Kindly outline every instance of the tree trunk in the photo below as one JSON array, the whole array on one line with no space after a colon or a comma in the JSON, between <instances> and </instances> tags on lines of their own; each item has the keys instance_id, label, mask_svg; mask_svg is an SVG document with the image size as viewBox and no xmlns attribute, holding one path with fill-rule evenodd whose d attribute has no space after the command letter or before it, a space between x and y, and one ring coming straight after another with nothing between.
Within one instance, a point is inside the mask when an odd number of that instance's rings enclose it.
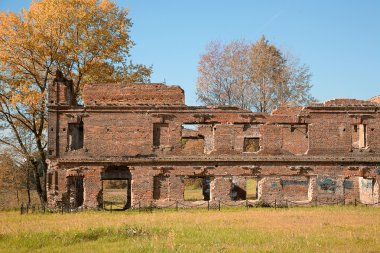
<instances>
[{"instance_id":1,"label":"tree trunk","mask_svg":"<svg viewBox=\"0 0 380 253\"><path fill-rule=\"evenodd\" d=\"M30 170L28 167L27 172L26 184L27 188L27 206L30 206L31 202L30 189Z\"/></svg>"},{"instance_id":2,"label":"tree trunk","mask_svg":"<svg viewBox=\"0 0 380 253\"><path fill-rule=\"evenodd\" d=\"M38 168L38 162L34 162L33 160L33 172L36 184L36 190L38 194L40 201L41 205L45 206L47 202L47 199L46 190L42 184L41 186L41 181L40 174ZM43 171L47 170L46 169L46 163L43 163ZM46 181L46 177L46 176L43 175L44 178L45 177L43 180L44 183ZM42 173L45 174L47 173Z\"/></svg>"},{"instance_id":3,"label":"tree trunk","mask_svg":"<svg viewBox=\"0 0 380 253\"><path fill-rule=\"evenodd\" d=\"M13 176L12 179L14 183L16 196L17 200L17 205L19 206L21 203L20 204L19 188L20 188L18 183L18 179L17 181L15 173L13 170ZM15 168L12 169L14 170Z\"/></svg>"}]
</instances>

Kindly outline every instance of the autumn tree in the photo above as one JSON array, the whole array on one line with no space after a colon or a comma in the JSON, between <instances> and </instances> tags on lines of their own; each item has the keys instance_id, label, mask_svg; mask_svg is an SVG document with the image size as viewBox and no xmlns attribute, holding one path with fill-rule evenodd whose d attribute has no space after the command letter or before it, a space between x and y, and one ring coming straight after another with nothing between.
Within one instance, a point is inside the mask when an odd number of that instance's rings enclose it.
<instances>
[{"instance_id":1,"label":"autumn tree","mask_svg":"<svg viewBox=\"0 0 380 253\"><path fill-rule=\"evenodd\" d=\"M238 105L243 108L261 112L270 112L275 108L283 104L298 105L304 105L314 100L310 93L311 86L310 79L311 75L306 65L300 65L297 59L289 54L285 54L263 37L260 40L252 44L241 41L234 41L226 45L222 45L218 42L211 42L206 49L206 53L202 55L199 63L198 70L199 74L197 82L197 89L198 99L205 104L210 105Z\"/></svg>"},{"instance_id":2,"label":"autumn tree","mask_svg":"<svg viewBox=\"0 0 380 253\"><path fill-rule=\"evenodd\" d=\"M47 201L45 188L47 167L45 150L46 146L46 97L47 85L53 79L53 75L58 68L65 76L73 80L75 98L79 99L84 83L93 82L145 82L149 80L151 69L142 65L131 64L129 52L134 43L129 36L132 23L128 16L128 11L120 8L114 3L107 0L42 0L32 2L28 10L23 10L20 14L0 12L0 126L3 130L0 135L0 143L16 151L32 166L36 181L36 187L42 203ZM26 144L32 139L31 145Z\"/></svg>"},{"instance_id":3,"label":"autumn tree","mask_svg":"<svg viewBox=\"0 0 380 253\"><path fill-rule=\"evenodd\" d=\"M12 158L12 154L0 152L0 188L2 189L0 192L0 209L5 208L12 208L19 207L23 203L29 206L31 202L31 196L30 191L33 186L33 183L30 176L29 169L26 165L28 165ZM26 196L22 193L26 192ZM14 199L10 199L11 196Z\"/></svg>"},{"instance_id":4,"label":"autumn tree","mask_svg":"<svg viewBox=\"0 0 380 253\"><path fill-rule=\"evenodd\" d=\"M199 75L197 83L197 92L199 100L208 105L238 105L245 108L249 107L248 85L249 81L249 76L246 74L249 73L249 46L243 41L236 41L223 46L218 42L212 42L207 47L207 53L202 56L198 66Z\"/></svg>"}]
</instances>

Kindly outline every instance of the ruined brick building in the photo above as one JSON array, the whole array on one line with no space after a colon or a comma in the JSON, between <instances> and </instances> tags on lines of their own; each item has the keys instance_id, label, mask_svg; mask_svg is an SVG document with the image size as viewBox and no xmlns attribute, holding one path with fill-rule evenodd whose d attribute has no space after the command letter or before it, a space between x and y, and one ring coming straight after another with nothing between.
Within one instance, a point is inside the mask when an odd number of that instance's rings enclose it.
<instances>
[{"instance_id":1,"label":"ruined brick building","mask_svg":"<svg viewBox=\"0 0 380 253\"><path fill-rule=\"evenodd\" d=\"M189 178L199 178L203 180L204 200L243 200L247 198L246 185L247 180L255 180L258 184L255 199L269 202L286 200L302 203L312 203L317 200L323 203L334 203L338 202L352 203L355 199L364 203L379 203L380 157L380 98L376 97L368 101L351 99L336 99L303 107L280 107L270 114L253 112L230 106L185 106L184 101L184 92L180 87L161 84L93 84L84 86L82 106L72 103L70 81L60 77L56 79L49 88L49 107L48 149L49 161L47 192L50 206L55 207L66 201L72 205L88 208L102 207L103 198L102 181L113 179L123 179L129 182L126 192L127 208L138 203L153 203L157 205L184 200L185 181Z\"/></svg>"}]
</instances>

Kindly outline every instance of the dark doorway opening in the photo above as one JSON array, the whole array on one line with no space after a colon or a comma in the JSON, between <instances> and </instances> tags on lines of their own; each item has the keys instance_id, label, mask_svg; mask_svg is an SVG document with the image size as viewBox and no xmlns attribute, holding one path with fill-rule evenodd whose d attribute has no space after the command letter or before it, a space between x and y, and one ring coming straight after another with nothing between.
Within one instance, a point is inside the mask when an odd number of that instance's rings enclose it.
<instances>
[{"instance_id":1,"label":"dark doorway opening","mask_svg":"<svg viewBox=\"0 0 380 253\"><path fill-rule=\"evenodd\" d=\"M102 172L102 182L103 204L103 208L108 210L112 207L113 210L123 210L127 209L131 207L131 195L132 191L131 182L132 177L130 171L128 167L120 166L110 166Z\"/></svg>"},{"instance_id":2,"label":"dark doorway opening","mask_svg":"<svg viewBox=\"0 0 380 253\"><path fill-rule=\"evenodd\" d=\"M84 197L83 176L68 176L67 179L68 199L69 205L71 209L74 209L79 207L83 205L84 199Z\"/></svg>"},{"instance_id":3,"label":"dark doorway opening","mask_svg":"<svg viewBox=\"0 0 380 253\"><path fill-rule=\"evenodd\" d=\"M84 132L83 123L82 121L79 123L69 123L68 126L68 148L71 152L71 150L75 150L82 149L84 145Z\"/></svg>"}]
</instances>

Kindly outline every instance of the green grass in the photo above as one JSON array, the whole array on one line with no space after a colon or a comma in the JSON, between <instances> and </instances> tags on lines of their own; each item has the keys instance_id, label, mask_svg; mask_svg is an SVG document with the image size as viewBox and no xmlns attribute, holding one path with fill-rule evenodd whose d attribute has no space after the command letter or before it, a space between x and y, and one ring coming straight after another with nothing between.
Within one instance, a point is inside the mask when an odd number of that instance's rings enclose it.
<instances>
[{"instance_id":1,"label":"green grass","mask_svg":"<svg viewBox=\"0 0 380 253\"><path fill-rule=\"evenodd\" d=\"M134 211L124 212L89 212L66 214L31 214L22 216L15 212L0 212L0 252L380 252L380 209L367 207L335 207L276 209L252 208L248 210L241 208L225 209L221 211L193 210L143 212L139 213Z\"/></svg>"}]
</instances>

